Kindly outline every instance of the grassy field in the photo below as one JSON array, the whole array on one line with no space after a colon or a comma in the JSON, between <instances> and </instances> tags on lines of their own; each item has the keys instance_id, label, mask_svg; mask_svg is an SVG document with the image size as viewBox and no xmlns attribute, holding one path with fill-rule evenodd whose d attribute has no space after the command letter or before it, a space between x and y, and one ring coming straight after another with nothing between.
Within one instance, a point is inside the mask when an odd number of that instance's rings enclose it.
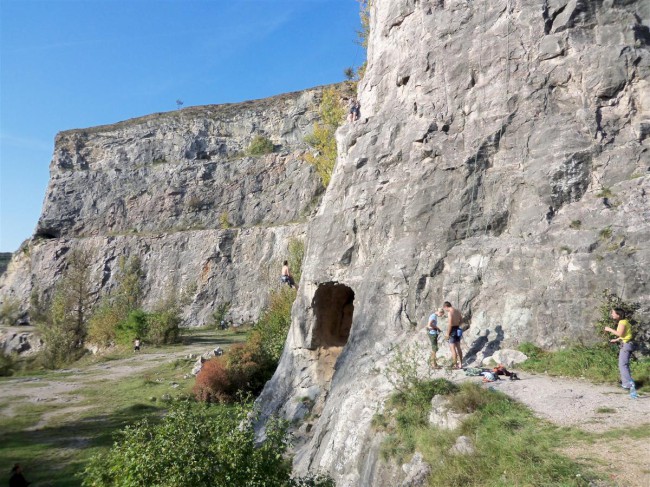
<instances>
[{"instance_id":1,"label":"grassy field","mask_svg":"<svg viewBox=\"0 0 650 487\"><path fill-rule=\"evenodd\" d=\"M235 330L217 331L200 329L186 332L182 344L157 348L144 348L139 356L134 356L133 351L115 351L105 356L87 356L63 371L33 371L20 373L16 376L0 379L0 404L0 483L7 482L11 466L17 462L23 465L26 478L36 486L80 486L80 480L77 476L90 456L109 447L117 430L144 417L160 417L172 401L190 396L194 381L190 373L195 358L188 358L189 353L200 354L221 345L222 349L245 339L245 332Z\"/></svg>"}]
</instances>

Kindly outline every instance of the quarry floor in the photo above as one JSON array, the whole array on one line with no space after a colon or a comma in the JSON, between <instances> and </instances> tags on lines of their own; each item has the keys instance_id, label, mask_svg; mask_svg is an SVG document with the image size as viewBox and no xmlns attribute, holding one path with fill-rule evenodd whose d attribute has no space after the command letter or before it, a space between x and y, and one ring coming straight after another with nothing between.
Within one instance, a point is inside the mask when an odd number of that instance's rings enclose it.
<instances>
[{"instance_id":1,"label":"quarry floor","mask_svg":"<svg viewBox=\"0 0 650 487\"><path fill-rule=\"evenodd\" d=\"M626 486L650 486L650 443L646 434L636 436L632 433L639 428L650 429L650 395L643 395L635 401L622 389L609 385L596 385L586 381L520 373L521 381L500 380L489 385L528 406L541 418L563 427L572 427L593 436L593 440L576 448L563 448L564 453L573 458L584 462L607 479L603 485ZM148 370L183 359L187 360L188 354L201 354L221 343L213 337L200 337L189 344L162 351L150 350L140 354L129 354L112 360L49 373L45 376L9 378L0 381L0 419L9 420L18 419L26 407L51 405L53 410L43 412L37 421L25 427L24 432L37 432L58 423L86 415L94 407L83 395L84 387L101 382L117 383L121 380L136 375L146 375ZM454 381L481 381L476 377L466 377L462 371L440 370L434 375Z\"/></svg>"}]
</instances>

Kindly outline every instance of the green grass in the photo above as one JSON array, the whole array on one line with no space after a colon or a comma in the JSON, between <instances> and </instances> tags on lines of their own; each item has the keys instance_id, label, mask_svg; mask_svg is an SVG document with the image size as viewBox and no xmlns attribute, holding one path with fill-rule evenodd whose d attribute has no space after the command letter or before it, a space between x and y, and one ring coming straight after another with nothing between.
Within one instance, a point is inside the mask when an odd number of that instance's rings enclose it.
<instances>
[{"instance_id":1,"label":"green grass","mask_svg":"<svg viewBox=\"0 0 650 487\"><path fill-rule=\"evenodd\" d=\"M46 402L30 403L28 397L18 397L0 401L0 411L13 404L15 417L0 416L0 465L8 471L10 465L17 462L24 466L25 476L34 486L45 485L56 487L80 486L81 482L76 476L93 454L105 451L112 445L115 433L126 425L131 424L145 417L154 420L160 419L171 403L161 399L167 393L174 399L189 397L195 378L186 378L195 360L184 357L157 365L152 362L153 367L119 379L112 380L102 379L96 371L97 379L61 397L71 401L57 404ZM238 329L219 331L204 329L194 329L184 333L184 343L197 345L196 350L203 352L218 345L226 349L230 344L245 340L246 331ZM103 362L110 362L134 356L133 352L117 350L105 356L89 356L70 366L83 372L87 367ZM40 377L42 381L26 384L29 388L47 385L48 381L76 377L73 370L59 371L31 371L30 376ZM43 419L44 414L71 407L85 408L52 416L44 427L32 431L28 430ZM179 351L177 346L146 347L141 354ZM0 388L11 387L15 377L0 379Z\"/></svg>"},{"instance_id":2,"label":"green grass","mask_svg":"<svg viewBox=\"0 0 650 487\"><path fill-rule=\"evenodd\" d=\"M598 414L611 414L616 412L616 410L615 408L605 407L600 407L595 410L595 412Z\"/></svg>"},{"instance_id":3,"label":"green grass","mask_svg":"<svg viewBox=\"0 0 650 487\"><path fill-rule=\"evenodd\" d=\"M413 395L397 394L388 401L385 413L376 417L374 423L375 428L388 434L382 445L383 456L400 462L407 461L414 451L419 451L431 468L427 486L449 486L453 485L476 486L552 485L581 486L590 485L587 479L593 476L581 465L561 454L560 450L572 437L565 429L557 428L535 417L529 409L504 395L473 383L465 383L459 388L450 383L445 387L439 379L435 389L451 391L446 393L452 409L469 413L459 429L451 431L438 429L430 426L427 421L430 404L417 394ZM451 455L447 453L460 435L469 436L475 449L475 455Z\"/></svg>"},{"instance_id":4,"label":"green grass","mask_svg":"<svg viewBox=\"0 0 650 487\"><path fill-rule=\"evenodd\" d=\"M545 351L529 343L525 343L518 348L529 357L527 361L520 365L520 369L532 372L545 373L554 376L578 377L599 383L618 383L619 379L618 362L618 347L613 345L581 346L574 346L553 352ZM650 390L650 359L644 358L632 361L631 366L632 377L636 380L637 390Z\"/></svg>"}]
</instances>

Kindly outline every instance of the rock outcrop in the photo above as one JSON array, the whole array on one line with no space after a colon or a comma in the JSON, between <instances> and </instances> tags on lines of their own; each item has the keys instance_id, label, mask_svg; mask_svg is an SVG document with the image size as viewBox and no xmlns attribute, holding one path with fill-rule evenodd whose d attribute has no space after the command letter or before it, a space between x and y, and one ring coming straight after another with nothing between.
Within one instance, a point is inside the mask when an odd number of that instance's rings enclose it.
<instances>
[{"instance_id":1,"label":"rock outcrop","mask_svg":"<svg viewBox=\"0 0 650 487\"><path fill-rule=\"evenodd\" d=\"M650 150L650 58L647 2L622 1L540 0L529 2L510 0L375 0L372 5L367 71L359 87L362 119L339 130L339 158L332 180L307 233L307 252L288 339L279 368L259 399L265 415L279 413L298 421L302 411L292 406L305 388L320 387L310 414L311 434L298 445L294 465L299 473L321 469L332 473L339 486L383 486L371 420L391 390L382 371L398 345L428 347L423 328L430 310L449 299L467 318L464 345L468 362L478 361L504 346L515 347L526 340L547 347L595 339L593 326L602 292L607 287L627 300L641 302L640 317L650 312Z\"/></svg>"},{"instance_id":2,"label":"rock outcrop","mask_svg":"<svg viewBox=\"0 0 650 487\"><path fill-rule=\"evenodd\" d=\"M47 295L60 277L71 249L86 249L93 253L92 277L97 298L113 287L120 257L138 256L143 264L145 307L151 307L173 293L189 295L190 304L184 311L185 325L207 324L219 304L230 303L229 316L235 323L256 319L269 289L277 284L282 260L287 258L287 244L291 238L303 238L308 218L323 195L320 179L303 157L308 148L303 141L317 119L321 88L265 99L237 104L191 108L139 118L107 126L63 132L57 136L50 169L51 175L41 217L33 238L20 248L0 283L0 300L18 299L26 309L32 289ZM255 157L246 155L248 147L255 136L267 137L276 146L273 153Z\"/></svg>"}]
</instances>

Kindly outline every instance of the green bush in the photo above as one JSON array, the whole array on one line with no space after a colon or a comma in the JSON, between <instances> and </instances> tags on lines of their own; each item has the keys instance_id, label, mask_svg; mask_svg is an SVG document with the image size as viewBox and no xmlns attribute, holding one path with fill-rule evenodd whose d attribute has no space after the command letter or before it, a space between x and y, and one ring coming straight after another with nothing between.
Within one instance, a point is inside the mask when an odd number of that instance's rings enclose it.
<instances>
[{"instance_id":1,"label":"green bush","mask_svg":"<svg viewBox=\"0 0 650 487\"><path fill-rule=\"evenodd\" d=\"M305 251L305 247L304 240L296 238L290 238L288 245L288 263L292 273L292 275L296 283L300 282Z\"/></svg>"},{"instance_id":2,"label":"green bush","mask_svg":"<svg viewBox=\"0 0 650 487\"><path fill-rule=\"evenodd\" d=\"M119 344L126 345L130 345L134 341L136 337L143 339L148 336L149 330L149 315L143 309L137 309L130 312L125 320L119 323L116 330L116 339Z\"/></svg>"},{"instance_id":3,"label":"green bush","mask_svg":"<svg viewBox=\"0 0 650 487\"><path fill-rule=\"evenodd\" d=\"M291 322L291 309L296 295L296 291L288 287L284 286L279 289L271 292L269 298L269 303L256 324L252 334L253 337L259 337L259 342L263 352L267 356L269 360L276 364L278 363L283 349Z\"/></svg>"},{"instance_id":4,"label":"green bush","mask_svg":"<svg viewBox=\"0 0 650 487\"><path fill-rule=\"evenodd\" d=\"M337 146L335 136L335 132L338 126L343 122L345 114L345 110L341 102L338 92L333 88L328 88L323 91L322 100L319 108L319 112L321 121L315 124L313 133L305 138L305 142L313 148L315 152L306 155L306 161L313 165L321 178L323 186L327 187L331 178L337 158Z\"/></svg>"},{"instance_id":5,"label":"green bush","mask_svg":"<svg viewBox=\"0 0 650 487\"><path fill-rule=\"evenodd\" d=\"M217 328L220 326L221 321L224 321L231 306L231 303L228 301L222 303L218 305L216 310L212 316L213 322L213 326Z\"/></svg>"},{"instance_id":6,"label":"green bush","mask_svg":"<svg viewBox=\"0 0 650 487\"><path fill-rule=\"evenodd\" d=\"M116 341L118 327L124 318L120 310L104 301L95 311L88 321L88 341L103 346L108 346Z\"/></svg>"},{"instance_id":7,"label":"green bush","mask_svg":"<svg viewBox=\"0 0 650 487\"><path fill-rule=\"evenodd\" d=\"M162 487L231 485L245 487L284 486L289 484L291 468L283 456L289 446L285 423L271 420L267 426L265 441L260 445L256 445L250 405L235 405L228 407L199 405L188 403L175 404L159 424L151 424L145 420L135 425L124 429L108 454L93 457L84 471L83 485L87 487L134 486L157 486Z\"/></svg>"},{"instance_id":8,"label":"green bush","mask_svg":"<svg viewBox=\"0 0 650 487\"><path fill-rule=\"evenodd\" d=\"M274 146L273 142L269 139L260 135L258 135L253 138L247 150L247 154L251 156L259 156L272 153L274 152Z\"/></svg>"},{"instance_id":9,"label":"green bush","mask_svg":"<svg viewBox=\"0 0 650 487\"><path fill-rule=\"evenodd\" d=\"M146 340L155 345L171 344L179 342L180 334L180 325L181 321L180 312L176 307L174 307L152 313L147 316L147 328Z\"/></svg>"},{"instance_id":10,"label":"green bush","mask_svg":"<svg viewBox=\"0 0 650 487\"><path fill-rule=\"evenodd\" d=\"M10 297L5 299L5 300L0 308L0 324L11 326L15 325L18 318L20 314L20 302L15 298Z\"/></svg>"},{"instance_id":11,"label":"green bush","mask_svg":"<svg viewBox=\"0 0 650 487\"><path fill-rule=\"evenodd\" d=\"M17 367L17 357L13 354L5 354L0 350L0 377L4 377L13 375Z\"/></svg>"}]
</instances>

